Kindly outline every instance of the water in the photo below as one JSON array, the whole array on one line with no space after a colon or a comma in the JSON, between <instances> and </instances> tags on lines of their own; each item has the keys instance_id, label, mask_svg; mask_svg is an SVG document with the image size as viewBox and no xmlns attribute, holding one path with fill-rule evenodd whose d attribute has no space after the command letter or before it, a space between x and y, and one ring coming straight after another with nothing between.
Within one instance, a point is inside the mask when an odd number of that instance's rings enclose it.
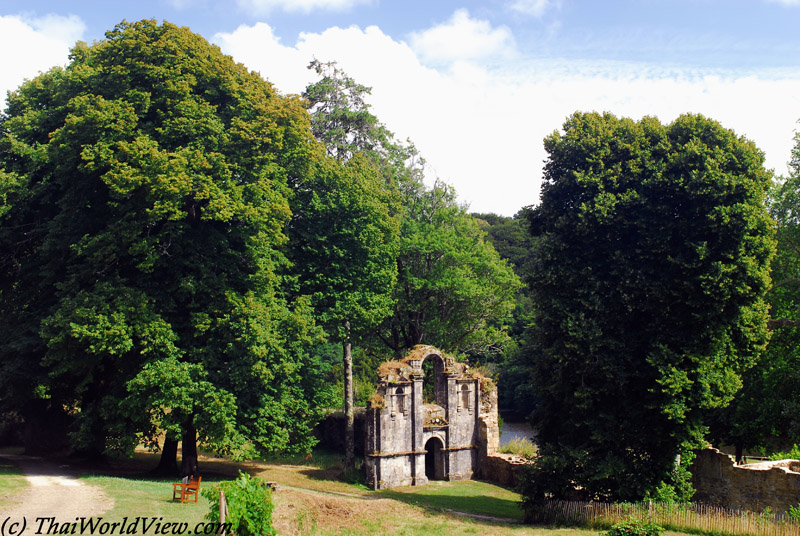
<instances>
[{"instance_id":1,"label":"water","mask_svg":"<svg viewBox=\"0 0 800 536\"><path fill-rule=\"evenodd\" d=\"M522 422L510 422L506 421L503 425L499 442L501 447L516 438L527 438L534 442L534 432L532 428L528 423Z\"/></svg>"}]
</instances>

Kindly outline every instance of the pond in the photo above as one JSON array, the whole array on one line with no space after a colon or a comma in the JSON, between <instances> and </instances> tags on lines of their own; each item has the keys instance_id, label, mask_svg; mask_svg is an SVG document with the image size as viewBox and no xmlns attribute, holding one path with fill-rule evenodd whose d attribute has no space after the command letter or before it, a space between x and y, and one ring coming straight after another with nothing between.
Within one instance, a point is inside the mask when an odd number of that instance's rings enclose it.
<instances>
[{"instance_id":1,"label":"pond","mask_svg":"<svg viewBox=\"0 0 800 536\"><path fill-rule=\"evenodd\" d=\"M503 425L500 437L500 446L504 445L516 438L527 438L533 441L535 434L531 426L525 422L511 422L505 421Z\"/></svg>"}]
</instances>

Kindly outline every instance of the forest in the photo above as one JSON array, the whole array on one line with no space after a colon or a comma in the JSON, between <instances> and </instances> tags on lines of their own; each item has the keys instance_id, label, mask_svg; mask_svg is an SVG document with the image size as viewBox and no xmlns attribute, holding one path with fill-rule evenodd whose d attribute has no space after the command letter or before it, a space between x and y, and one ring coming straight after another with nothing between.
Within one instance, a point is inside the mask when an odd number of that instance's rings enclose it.
<instances>
[{"instance_id":1,"label":"forest","mask_svg":"<svg viewBox=\"0 0 800 536\"><path fill-rule=\"evenodd\" d=\"M511 216L470 213L451 186L430 174L414 142L400 140L370 111L368 89L331 63L311 62L318 79L300 95L285 95L185 27L144 21L119 24L99 42L74 46L68 66L43 73L10 93L0 123L0 439L48 446L71 449L91 457L130 455L139 444L161 451L161 470L176 472L179 442L185 457L202 449L240 461L271 453L309 453L316 443L312 430L329 409L344 409L349 428L345 464L353 464L353 411L373 394L377 366L423 343L435 346L499 379L500 406L532 421L540 454L523 491L527 502L582 489L596 498L620 500L691 498L688 469L693 450L709 442L733 447L737 455L790 448L800 435L797 292L800 288L800 137L796 138L788 177L773 176L757 146L710 118L686 113L667 125L650 116L635 121L608 113L575 112L544 141L548 153L540 202Z\"/></svg>"}]
</instances>

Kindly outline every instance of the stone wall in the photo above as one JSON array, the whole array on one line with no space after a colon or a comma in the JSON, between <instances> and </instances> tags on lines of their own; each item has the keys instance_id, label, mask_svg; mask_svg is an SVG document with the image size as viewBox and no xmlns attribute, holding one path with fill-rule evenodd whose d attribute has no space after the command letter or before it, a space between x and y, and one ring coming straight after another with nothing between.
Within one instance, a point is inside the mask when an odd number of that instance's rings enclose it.
<instances>
[{"instance_id":1,"label":"stone wall","mask_svg":"<svg viewBox=\"0 0 800 536\"><path fill-rule=\"evenodd\" d=\"M757 512L769 507L775 512L786 512L790 506L794 506L800 503L800 460L785 460L737 466L733 457L725 454L714 448L709 448L698 452L692 468L693 484L697 491L693 499L698 502L734 509L747 510Z\"/></svg>"},{"instance_id":2,"label":"stone wall","mask_svg":"<svg viewBox=\"0 0 800 536\"><path fill-rule=\"evenodd\" d=\"M519 482L519 475L521 470L532 462L523 457L511 454L495 453L484 459L480 467L480 475L481 479L509 488L515 488Z\"/></svg>"},{"instance_id":3,"label":"stone wall","mask_svg":"<svg viewBox=\"0 0 800 536\"><path fill-rule=\"evenodd\" d=\"M497 405L498 395L497 388L495 387L487 392L481 394L481 412L478 424L478 438L477 442L478 450L478 463L483 465L483 461L489 456L496 454L499 448L499 419Z\"/></svg>"}]
</instances>

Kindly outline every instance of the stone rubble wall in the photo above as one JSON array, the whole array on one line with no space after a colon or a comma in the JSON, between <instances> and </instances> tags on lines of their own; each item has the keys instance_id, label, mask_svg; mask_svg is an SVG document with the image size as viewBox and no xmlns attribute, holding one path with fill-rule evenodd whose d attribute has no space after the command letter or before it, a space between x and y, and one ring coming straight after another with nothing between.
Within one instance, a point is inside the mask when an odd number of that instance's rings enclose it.
<instances>
[{"instance_id":1,"label":"stone rubble wall","mask_svg":"<svg viewBox=\"0 0 800 536\"><path fill-rule=\"evenodd\" d=\"M481 479L509 488L514 488L518 485L520 472L523 468L531 463L528 459L512 454L496 453L486 458L480 468L481 474Z\"/></svg>"},{"instance_id":2,"label":"stone rubble wall","mask_svg":"<svg viewBox=\"0 0 800 536\"><path fill-rule=\"evenodd\" d=\"M481 407L481 412L479 419L477 432L478 462L480 466L487 457L496 454L499 448L499 425L497 388L496 387L491 392L482 394Z\"/></svg>"},{"instance_id":3,"label":"stone rubble wall","mask_svg":"<svg viewBox=\"0 0 800 536\"><path fill-rule=\"evenodd\" d=\"M790 506L800 504L800 460L784 460L737 466L733 457L723 453L713 447L698 452L691 469L693 476L693 484L696 490L694 501L728 508L759 512L769 506L773 512L787 512Z\"/></svg>"},{"instance_id":4,"label":"stone rubble wall","mask_svg":"<svg viewBox=\"0 0 800 536\"><path fill-rule=\"evenodd\" d=\"M516 487L519 481L519 474L523 467L530 465L530 461L523 457L512 454L498 453L500 440L497 391L495 387L491 392L485 393L482 400L482 408L478 426L478 455L479 459L477 475L480 479L510 488Z\"/></svg>"}]
</instances>

